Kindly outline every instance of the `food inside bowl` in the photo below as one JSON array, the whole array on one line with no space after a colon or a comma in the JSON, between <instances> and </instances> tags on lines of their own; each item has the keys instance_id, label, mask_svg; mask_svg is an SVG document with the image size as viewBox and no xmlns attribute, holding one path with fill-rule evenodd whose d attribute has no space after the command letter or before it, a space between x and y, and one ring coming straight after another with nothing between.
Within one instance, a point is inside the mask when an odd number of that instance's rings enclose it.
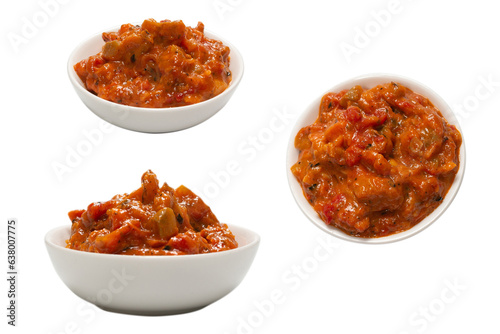
<instances>
[{"instance_id":1,"label":"food inside bowl","mask_svg":"<svg viewBox=\"0 0 500 334\"><path fill-rule=\"evenodd\" d=\"M96 202L89 205L86 210L75 210L68 213L69 217L72 222L71 235L67 243L68 248L83 251L101 253L133 255L173 255L196 254L216 252L237 248L238 244L234 236L225 224L220 223L209 207L195 194L183 185L174 190L165 183L160 187L156 176L152 171L148 171L142 175L142 186L138 189L129 194L117 195L107 202Z\"/></svg>"},{"instance_id":2,"label":"food inside bowl","mask_svg":"<svg viewBox=\"0 0 500 334\"><path fill-rule=\"evenodd\" d=\"M301 185L304 195L324 222L335 227L352 236L367 238L383 237L410 229L438 207L447 193L459 168L459 154L462 141L461 134L454 125L450 125L430 100L395 82L390 82L366 90L358 85L350 89L324 95L321 101L317 120L312 124L301 129L296 135L295 146L299 151L298 161L292 166L291 171Z\"/></svg>"},{"instance_id":3,"label":"food inside bowl","mask_svg":"<svg viewBox=\"0 0 500 334\"><path fill-rule=\"evenodd\" d=\"M229 85L232 78L230 68L230 49L220 41L208 38L204 34L204 25L200 21L195 28L188 27L181 21L172 21L166 20L158 22L149 18L140 25L125 24L116 32L104 32L102 36L105 43L101 52L75 64L74 69L88 90L101 98L114 102L131 106L154 108L176 107L194 104L207 100L223 92Z\"/></svg>"}]
</instances>

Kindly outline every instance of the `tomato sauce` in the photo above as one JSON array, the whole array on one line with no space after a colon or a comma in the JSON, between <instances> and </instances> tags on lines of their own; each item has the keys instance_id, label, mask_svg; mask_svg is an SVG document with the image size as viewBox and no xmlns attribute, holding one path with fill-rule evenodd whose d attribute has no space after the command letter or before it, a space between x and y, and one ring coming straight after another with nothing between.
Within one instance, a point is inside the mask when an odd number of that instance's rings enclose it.
<instances>
[{"instance_id":1,"label":"tomato sauce","mask_svg":"<svg viewBox=\"0 0 500 334\"><path fill-rule=\"evenodd\" d=\"M305 196L325 223L336 227L352 236L369 238L381 237L408 230L428 215L440 204L447 193L459 168L459 152L462 140L460 132L446 121L439 110L426 98L395 82L391 82L366 90L359 86L336 93L328 93L322 98L316 122L301 129L295 137L295 147L300 151L298 160L290 169L301 185Z\"/></svg>"},{"instance_id":2,"label":"tomato sauce","mask_svg":"<svg viewBox=\"0 0 500 334\"><path fill-rule=\"evenodd\" d=\"M156 175L148 170L142 177L142 186L130 194L116 195L110 201L92 203L84 210L75 210L68 213L69 217L72 222L71 235L67 243L67 248L89 252L132 255L174 255L195 254L217 252L237 248L238 244L234 236L225 224L220 223L209 207L196 195L185 186L181 186L174 190L165 183L160 187Z\"/></svg>"},{"instance_id":3,"label":"tomato sauce","mask_svg":"<svg viewBox=\"0 0 500 334\"><path fill-rule=\"evenodd\" d=\"M74 65L74 69L89 91L106 100L131 106L155 108L172 107L195 104L209 99L223 92L231 83L230 58L230 49L219 41L207 38L204 34L204 26L200 21L196 28L186 27L182 21L157 21L151 19L143 21L142 25L123 24L118 32L102 33L105 42L101 52Z\"/></svg>"}]
</instances>

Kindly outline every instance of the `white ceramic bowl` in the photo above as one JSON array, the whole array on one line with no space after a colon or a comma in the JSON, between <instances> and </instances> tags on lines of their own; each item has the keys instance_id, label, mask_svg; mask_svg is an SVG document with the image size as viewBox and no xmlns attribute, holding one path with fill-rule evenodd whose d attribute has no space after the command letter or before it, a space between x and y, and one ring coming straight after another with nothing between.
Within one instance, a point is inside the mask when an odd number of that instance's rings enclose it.
<instances>
[{"instance_id":1,"label":"white ceramic bowl","mask_svg":"<svg viewBox=\"0 0 500 334\"><path fill-rule=\"evenodd\" d=\"M377 244L393 242L405 239L414 235L420 232L429 226L439 218L451 204L459 189L463 179L465 168L466 157L465 150L465 144L463 141L460 150L460 166L453 183L443 201L433 212L412 228L406 231L384 237L376 238L361 238L348 235L336 227L326 224L308 202L303 194L302 188L290 169L297 161L299 152L294 145L295 136L301 128L314 123L318 116L321 98L328 92L338 92L344 89L349 89L356 85L360 85L366 89L371 88L377 85L393 81L397 82L426 97L440 110L442 114L447 120L449 124L455 125L462 134L457 118L450 107L438 94L428 87L412 79L398 75L377 73L357 77L347 80L336 85L319 96L298 118L291 132L287 150L286 162L287 174L289 185L294 198L300 208L309 220L322 230L332 235L341 239L360 243L371 244Z\"/></svg>"},{"instance_id":2,"label":"white ceramic bowl","mask_svg":"<svg viewBox=\"0 0 500 334\"><path fill-rule=\"evenodd\" d=\"M67 68L69 78L76 92L85 105L95 114L106 121L117 126L134 131L153 133L162 133L182 130L200 124L214 115L225 106L235 91L243 75L244 69L243 58L235 46L212 33L204 31L207 37L221 41L230 48L230 69L232 73L232 81L224 92L208 100L195 104L186 106L166 108L148 108L128 106L108 101L93 94L86 89L84 84L75 72L73 66L80 61L100 52L104 44L101 33L94 35L76 47L68 59ZM118 28L107 30L109 31L118 31Z\"/></svg>"},{"instance_id":3,"label":"white ceramic bowl","mask_svg":"<svg viewBox=\"0 0 500 334\"><path fill-rule=\"evenodd\" d=\"M141 315L164 315L184 313L200 309L222 298L239 285L249 269L259 246L260 238L256 233L241 227L229 226L239 244L239 248L215 253L172 256L134 256L90 253L65 248L65 242L70 236L70 226L64 226L53 229L46 234L45 241L50 258L57 273L70 290L83 299L105 310L122 313Z\"/></svg>"}]
</instances>

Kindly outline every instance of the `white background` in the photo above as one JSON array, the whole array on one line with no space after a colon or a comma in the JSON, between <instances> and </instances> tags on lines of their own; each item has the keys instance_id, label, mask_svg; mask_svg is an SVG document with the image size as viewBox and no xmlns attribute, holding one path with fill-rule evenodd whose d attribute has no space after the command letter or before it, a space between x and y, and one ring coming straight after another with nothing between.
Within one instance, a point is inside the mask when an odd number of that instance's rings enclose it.
<instances>
[{"instance_id":1,"label":"white background","mask_svg":"<svg viewBox=\"0 0 500 334\"><path fill-rule=\"evenodd\" d=\"M6 219L17 218L19 243L18 328L6 326L7 284L2 278L0 325L11 333L132 333L153 331L195 333L395 333L499 333L500 298L498 192L497 163L500 92L500 54L498 12L489 0L463 1L400 0L318 1L213 0L197 1L39 1L28 0L4 3L1 13L1 172L1 267L6 275ZM386 72L409 76L433 88L458 112L467 149L467 165L464 181L456 199L439 221L418 235L398 243L367 247L329 238L302 215L289 192L285 171L285 152L293 122L312 100L335 84L353 76L374 72ZM82 301L66 288L53 269L42 239L50 228L70 223L67 212L139 187L141 174L149 168L174 187L184 184L198 191L222 221L251 228L261 234L261 246L252 267L242 284L222 300L191 314L162 317L129 316L105 312ZM52 166L65 163L69 153L87 140L85 133L99 131L101 121L84 106L73 91L66 74L66 57L79 42L96 32L128 22L138 22L150 18L180 20L191 26L202 20L206 28L231 41L242 53L245 63L245 76L231 101L214 117L194 128L172 134L141 134L113 127L67 172L58 177ZM222 175L229 161L238 162L238 173L215 184L212 175ZM319 260L313 254L323 241L333 243L336 248ZM269 135L270 123L281 114L281 126ZM340 47L350 44L358 52L346 57ZM282 293L281 302L270 305L269 300L274 293ZM35 22L40 27L28 34L25 25ZM11 43L13 36L24 38L20 44ZM368 29L369 36L363 40L360 32Z\"/></svg>"}]
</instances>

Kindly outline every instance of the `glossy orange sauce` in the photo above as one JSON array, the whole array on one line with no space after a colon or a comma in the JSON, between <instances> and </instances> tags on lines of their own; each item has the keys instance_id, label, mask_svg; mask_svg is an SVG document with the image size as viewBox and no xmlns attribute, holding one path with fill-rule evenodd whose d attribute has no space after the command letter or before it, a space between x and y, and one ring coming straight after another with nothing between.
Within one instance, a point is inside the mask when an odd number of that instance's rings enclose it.
<instances>
[{"instance_id":1,"label":"glossy orange sauce","mask_svg":"<svg viewBox=\"0 0 500 334\"><path fill-rule=\"evenodd\" d=\"M165 183L160 187L156 175L148 170L142 177L142 186L130 194L116 195L111 200L104 202L96 202L89 205L86 210L75 210L68 213L69 217L72 222L71 235L67 243L68 248L82 251L113 254L140 255L172 255L195 254L217 252L237 248L238 244L234 236L225 224L220 223L209 207L196 195L183 185L174 190Z\"/></svg>"},{"instance_id":2,"label":"glossy orange sauce","mask_svg":"<svg viewBox=\"0 0 500 334\"><path fill-rule=\"evenodd\" d=\"M105 43L101 52L74 65L74 69L89 91L106 100L131 106L157 108L190 105L207 100L223 92L231 83L230 58L230 49L219 41L207 38L204 34L204 26L200 21L196 28L186 27L182 21L164 21L158 22L152 19L147 19L141 25L123 24L117 32L103 33L102 36Z\"/></svg>"},{"instance_id":3,"label":"glossy orange sauce","mask_svg":"<svg viewBox=\"0 0 500 334\"><path fill-rule=\"evenodd\" d=\"M337 227L349 235L368 238L381 237L408 230L428 215L440 204L447 193L459 168L459 153L462 140L461 135L455 126L449 124L438 109L426 98L395 82L391 82L365 90L359 86L336 93L328 93L322 98L317 119L314 123L301 129L295 137L295 147L300 151L298 160L291 169L301 186L305 196L325 223Z\"/></svg>"}]
</instances>

